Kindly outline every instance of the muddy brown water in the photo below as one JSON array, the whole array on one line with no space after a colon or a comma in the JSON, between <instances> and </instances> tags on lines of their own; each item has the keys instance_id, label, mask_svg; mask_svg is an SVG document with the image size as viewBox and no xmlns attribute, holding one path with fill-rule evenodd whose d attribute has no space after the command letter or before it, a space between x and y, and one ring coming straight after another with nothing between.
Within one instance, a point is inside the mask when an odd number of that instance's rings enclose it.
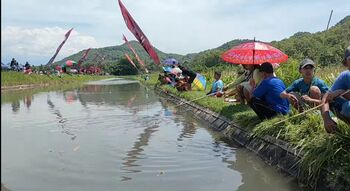
<instances>
[{"instance_id":1,"label":"muddy brown water","mask_svg":"<svg viewBox=\"0 0 350 191\"><path fill-rule=\"evenodd\" d=\"M112 79L91 83L76 89L34 93L17 91L1 94L1 190L11 190L15 191L28 190L38 191L43 190L72 190L76 191L85 190L193 190L209 191L218 190L230 190L249 191L253 190L286 191L302 190L293 179L267 165L254 154L232 143L229 144L221 140L219 134L210 130L206 123L193 118L191 114L173 105L165 99L158 96L151 90L134 81L119 79Z\"/></svg>"}]
</instances>

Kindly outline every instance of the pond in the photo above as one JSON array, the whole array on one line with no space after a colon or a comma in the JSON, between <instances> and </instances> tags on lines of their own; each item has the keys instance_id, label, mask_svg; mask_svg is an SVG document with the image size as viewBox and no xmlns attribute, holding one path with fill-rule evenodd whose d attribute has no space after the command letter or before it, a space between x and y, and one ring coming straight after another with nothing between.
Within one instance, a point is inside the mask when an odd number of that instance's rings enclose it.
<instances>
[{"instance_id":1,"label":"pond","mask_svg":"<svg viewBox=\"0 0 350 191\"><path fill-rule=\"evenodd\" d=\"M76 89L41 92L23 91L1 93L1 174L2 190L12 190L16 191L27 190L37 191L42 190L107 190L199 190L203 191L224 190L238 190L242 191L261 190L291 191L301 190L293 179L267 165L254 154L232 143L227 143L221 140L219 134L211 130L205 122L197 120L188 112L174 105L166 99L158 96L153 90L141 85L135 81L120 79L111 79L90 83Z\"/></svg>"}]
</instances>

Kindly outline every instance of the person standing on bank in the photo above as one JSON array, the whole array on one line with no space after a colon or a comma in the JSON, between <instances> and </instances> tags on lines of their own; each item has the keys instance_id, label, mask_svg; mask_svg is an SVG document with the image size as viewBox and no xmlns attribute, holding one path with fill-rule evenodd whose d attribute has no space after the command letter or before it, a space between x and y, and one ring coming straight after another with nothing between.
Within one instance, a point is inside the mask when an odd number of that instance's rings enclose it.
<instances>
[{"instance_id":1,"label":"person standing on bank","mask_svg":"<svg viewBox=\"0 0 350 191\"><path fill-rule=\"evenodd\" d=\"M281 92L285 90L285 85L282 80L274 76L273 72L274 73L272 64L268 62L262 63L259 69L261 73L263 79L260 84L253 92L252 97L247 104L251 107L261 120L268 119L280 114L286 115L289 111L289 104L288 100L280 97Z\"/></svg>"},{"instance_id":2,"label":"person standing on bank","mask_svg":"<svg viewBox=\"0 0 350 191\"><path fill-rule=\"evenodd\" d=\"M306 108L307 104L310 107L315 107L321 103L322 95L326 93L329 89L325 82L319 78L315 77L315 72L316 66L314 62L310 59L306 58L300 63L299 70L303 78L296 80L288 87L281 93L280 98L287 98L294 108L296 108L299 112L303 112Z\"/></svg>"}]
</instances>

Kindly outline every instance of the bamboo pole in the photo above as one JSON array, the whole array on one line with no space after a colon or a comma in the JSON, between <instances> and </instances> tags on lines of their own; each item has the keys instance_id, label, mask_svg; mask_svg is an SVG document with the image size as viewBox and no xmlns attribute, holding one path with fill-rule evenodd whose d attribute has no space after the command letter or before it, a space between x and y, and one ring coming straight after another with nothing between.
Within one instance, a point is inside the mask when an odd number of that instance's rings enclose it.
<instances>
[{"instance_id":1,"label":"bamboo pole","mask_svg":"<svg viewBox=\"0 0 350 191\"><path fill-rule=\"evenodd\" d=\"M198 100L205 98L212 95L217 94L215 93L217 92L213 93L197 98L195 98L195 99L180 103L180 104L174 106L177 107L183 105L187 103L188 103Z\"/></svg>"},{"instance_id":2,"label":"bamboo pole","mask_svg":"<svg viewBox=\"0 0 350 191\"><path fill-rule=\"evenodd\" d=\"M275 125L276 125L289 120L296 117L300 116L309 112L317 109L323 107L321 106L325 105L325 103L323 103L319 105L310 109L306 110L303 112L290 117L280 121L274 124ZM348 90L339 95L336 97L342 96L350 92L350 90Z\"/></svg>"}]
</instances>

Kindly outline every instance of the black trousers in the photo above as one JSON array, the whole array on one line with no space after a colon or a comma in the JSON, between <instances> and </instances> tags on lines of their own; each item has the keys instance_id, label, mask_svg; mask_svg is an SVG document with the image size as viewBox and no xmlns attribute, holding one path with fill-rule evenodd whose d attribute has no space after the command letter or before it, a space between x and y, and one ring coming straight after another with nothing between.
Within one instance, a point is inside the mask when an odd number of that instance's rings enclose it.
<instances>
[{"instance_id":1,"label":"black trousers","mask_svg":"<svg viewBox=\"0 0 350 191\"><path fill-rule=\"evenodd\" d=\"M269 119L277 115L278 113L267 105L267 103L263 101L258 98L254 97L252 97L252 98L249 103L248 103L250 107L251 107L261 120L268 119Z\"/></svg>"}]
</instances>

